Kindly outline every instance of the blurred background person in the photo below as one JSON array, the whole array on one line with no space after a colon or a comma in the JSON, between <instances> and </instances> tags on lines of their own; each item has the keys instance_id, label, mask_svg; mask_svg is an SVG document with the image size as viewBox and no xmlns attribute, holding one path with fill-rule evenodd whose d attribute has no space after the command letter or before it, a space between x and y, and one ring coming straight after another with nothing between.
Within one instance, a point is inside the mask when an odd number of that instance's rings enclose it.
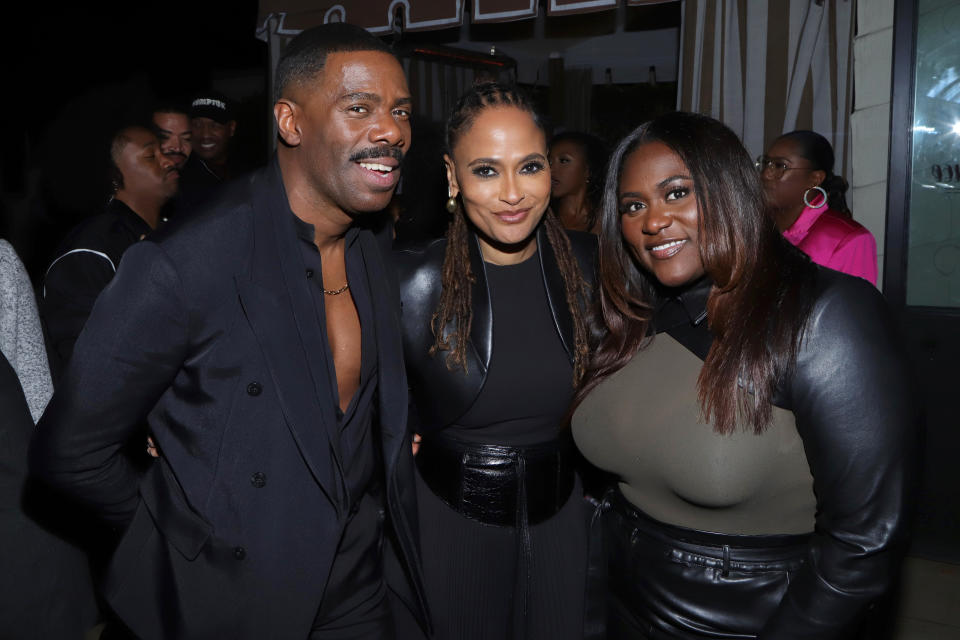
<instances>
[{"instance_id":1,"label":"blurred background person","mask_svg":"<svg viewBox=\"0 0 960 640\"><path fill-rule=\"evenodd\" d=\"M166 203L161 211L160 224L166 224L171 219L177 217L177 213L185 210L189 202L184 196L184 185L203 180L202 175L198 177L197 172L205 173L200 161L192 152L192 132L187 108L175 102L159 104L154 110L152 116L153 129L159 141L161 153L173 163L179 174L179 186L177 194Z\"/></svg>"},{"instance_id":2,"label":"blurred background person","mask_svg":"<svg viewBox=\"0 0 960 640\"><path fill-rule=\"evenodd\" d=\"M834 152L829 142L821 135L812 131L798 130L783 135L775 140L766 153L757 160L756 165L761 174L770 212L784 237L811 257L813 261L829 268L863 278L876 285L878 273L876 241L869 231L854 220L845 200L848 184L841 176L833 175Z\"/></svg>"},{"instance_id":3,"label":"blurred background person","mask_svg":"<svg viewBox=\"0 0 960 640\"><path fill-rule=\"evenodd\" d=\"M56 373L70 359L75 341L82 330L98 296L114 276L123 253L157 227L163 206L177 193L179 176L173 161L161 152L158 137L150 130L140 125L124 126L111 138L108 159L108 172L111 196L104 212L85 221L71 231L58 249L44 276L40 307L51 354L59 362L50 364Z\"/></svg>"},{"instance_id":4,"label":"blurred background person","mask_svg":"<svg viewBox=\"0 0 960 640\"><path fill-rule=\"evenodd\" d=\"M213 198L224 184L239 173L231 148L237 126L232 105L223 94L213 91L199 93L192 101L188 111L191 136L190 143L192 152L189 160L181 171L180 187L178 195L165 212L170 219L180 217L201 208Z\"/></svg>"},{"instance_id":5,"label":"blurred background person","mask_svg":"<svg viewBox=\"0 0 960 640\"><path fill-rule=\"evenodd\" d=\"M193 151L202 162L202 165L218 183L233 177L230 149L231 141L236 132L237 123L234 118L230 103L224 95L218 92L208 91L198 95L192 100L190 110L190 121Z\"/></svg>"},{"instance_id":6,"label":"blurred background person","mask_svg":"<svg viewBox=\"0 0 960 640\"><path fill-rule=\"evenodd\" d=\"M185 108L173 103L159 105L153 112L152 119L154 129L159 141L161 153L169 158L177 169L182 174L192 152L192 134L189 115Z\"/></svg>"},{"instance_id":7,"label":"blurred background person","mask_svg":"<svg viewBox=\"0 0 960 640\"><path fill-rule=\"evenodd\" d=\"M604 142L592 134L576 131L568 131L555 135L550 143L549 154L552 181L551 207L566 229L597 233L599 207L603 192L605 167L608 160L608 151Z\"/></svg>"}]
</instances>

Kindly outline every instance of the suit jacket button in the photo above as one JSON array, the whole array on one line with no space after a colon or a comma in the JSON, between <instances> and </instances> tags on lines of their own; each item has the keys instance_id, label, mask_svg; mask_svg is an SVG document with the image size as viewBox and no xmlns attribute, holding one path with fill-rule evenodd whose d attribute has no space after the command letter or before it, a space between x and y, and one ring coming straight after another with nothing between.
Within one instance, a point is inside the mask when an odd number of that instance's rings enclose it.
<instances>
[{"instance_id":1,"label":"suit jacket button","mask_svg":"<svg viewBox=\"0 0 960 640\"><path fill-rule=\"evenodd\" d=\"M265 473L261 472L256 472L251 475L250 481L253 487L258 488L263 488L266 483L266 477Z\"/></svg>"},{"instance_id":2,"label":"suit jacket button","mask_svg":"<svg viewBox=\"0 0 960 640\"><path fill-rule=\"evenodd\" d=\"M246 391L251 396L259 396L262 391L262 387L260 383L255 381L248 384Z\"/></svg>"},{"instance_id":3,"label":"suit jacket button","mask_svg":"<svg viewBox=\"0 0 960 640\"><path fill-rule=\"evenodd\" d=\"M246 551L242 546L234 547L234 557L238 560L243 560L246 555Z\"/></svg>"}]
</instances>

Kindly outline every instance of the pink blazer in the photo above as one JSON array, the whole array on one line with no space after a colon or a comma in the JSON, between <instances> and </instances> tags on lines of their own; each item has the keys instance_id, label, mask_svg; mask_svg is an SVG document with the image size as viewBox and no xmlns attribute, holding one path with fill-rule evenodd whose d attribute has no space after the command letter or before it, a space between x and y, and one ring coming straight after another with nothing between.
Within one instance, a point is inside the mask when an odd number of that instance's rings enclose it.
<instances>
[{"instance_id":1,"label":"pink blazer","mask_svg":"<svg viewBox=\"0 0 960 640\"><path fill-rule=\"evenodd\" d=\"M875 239L867 229L855 221L844 217L827 207L816 209L807 206L796 221L783 234L786 239L805 253L815 262L829 268L866 279L875 286L877 282L877 255Z\"/></svg>"}]
</instances>

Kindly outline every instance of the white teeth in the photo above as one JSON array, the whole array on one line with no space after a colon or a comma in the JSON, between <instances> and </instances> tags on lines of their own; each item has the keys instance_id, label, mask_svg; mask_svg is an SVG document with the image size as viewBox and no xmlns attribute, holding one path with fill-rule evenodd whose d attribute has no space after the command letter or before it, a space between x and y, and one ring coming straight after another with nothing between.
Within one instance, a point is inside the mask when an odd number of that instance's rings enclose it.
<instances>
[{"instance_id":1,"label":"white teeth","mask_svg":"<svg viewBox=\"0 0 960 640\"><path fill-rule=\"evenodd\" d=\"M377 163L360 162L360 166L369 170L388 173L392 171L393 167L388 166Z\"/></svg>"},{"instance_id":2,"label":"white teeth","mask_svg":"<svg viewBox=\"0 0 960 640\"><path fill-rule=\"evenodd\" d=\"M676 240L678 241L673 241L652 247L651 247L650 251L662 251L683 244L686 240Z\"/></svg>"}]
</instances>

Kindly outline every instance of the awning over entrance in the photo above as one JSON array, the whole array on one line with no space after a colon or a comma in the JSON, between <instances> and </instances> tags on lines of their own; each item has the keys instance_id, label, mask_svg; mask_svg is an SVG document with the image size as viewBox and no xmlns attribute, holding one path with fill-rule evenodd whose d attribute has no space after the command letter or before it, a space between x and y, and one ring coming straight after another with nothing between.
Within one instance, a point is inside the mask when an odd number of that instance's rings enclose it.
<instances>
[{"instance_id":1,"label":"awning over entrance","mask_svg":"<svg viewBox=\"0 0 960 640\"><path fill-rule=\"evenodd\" d=\"M361 26L375 34L389 33L396 25L409 32L433 30L460 26L467 11L471 23L493 23L536 18L538 11L539 0L259 0L258 35L266 40L269 33L292 35L312 26L332 22L348 22ZM661 3L669 0L548 0L546 13L551 16L613 10L622 2L630 6Z\"/></svg>"}]
</instances>

